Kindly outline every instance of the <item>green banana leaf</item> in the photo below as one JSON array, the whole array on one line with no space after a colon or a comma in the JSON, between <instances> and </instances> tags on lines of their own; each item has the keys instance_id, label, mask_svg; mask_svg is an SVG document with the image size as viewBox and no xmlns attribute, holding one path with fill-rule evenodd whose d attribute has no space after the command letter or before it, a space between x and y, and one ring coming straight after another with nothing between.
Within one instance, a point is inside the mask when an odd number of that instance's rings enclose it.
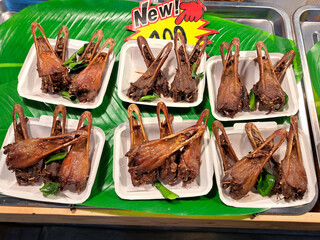
<instances>
[{"instance_id":1,"label":"green banana leaf","mask_svg":"<svg viewBox=\"0 0 320 240\"><path fill-rule=\"evenodd\" d=\"M128 104L121 101L117 94L116 81L120 48L124 43L124 39L133 33L124 28L131 23L131 9L138 6L137 2L114 0L100 0L96 1L86 0L53 0L31 6L16 14L0 26L0 86L2 109L0 113L0 139L2 143L8 128L12 121L12 109L14 104L18 103L22 105L26 116L37 117L44 115L52 115L56 106L21 98L17 92L17 78L23 62L33 42L30 27L32 22L36 21L41 24L49 38L55 38L61 25L69 26L70 38L88 41L96 30L100 28L104 33L104 39L111 37L115 40L115 48L116 60L107 91L101 106L91 111L93 116L93 125L99 127L105 131L106 141L96 179L90 197L83 205L87 206L100 207L166 214L207 216L220 215L243 215L257 213L267 209L252 209L228 207L221 202L215 182L211 192L205 196L169 201L165 200L131 201L120 199L115 193L112 175L113 137L114 131L119 124L127 121L127 110ZM234 36L241 40L241 50L255 50L255 43L260 40L264 41L270 52L279 52L284 53L291 49L298 50L292 41L276 36L260 30L216 17L205 13L204 18L211 22L205 27L221 31L221 33L208 37L214 42L207 47L206 51L211 56L220 54L219 47L222 41L230 42ZM185 119L197 119L204 108L211 109L206 88L203 101L198 107L183 109L169 108L170 114L179 115ZM141 106L142 117L155 117L155 107ZM78 119L84 110L69 108L67 118ZM301 77L301 69L299 55L294 62L294 68L298 82ZM288 118L275 119L279 124L285 122ZM208 125L210 126L215 119L210 114Z\"/></svg>"},{"instance_id":2,"label":"green banana leaf","mask_svg":"<svg viewBox=\"0 0 320 240\"><path fill-rule=\"evenodd\" d=\"M320 70L319 62L320 58L320 42L318 42L308 51L307 55L307 59L310 75L311 80L313 88L314 99L316 104L316 108L318 117L318 121L319 121L320 109L320 78L319 74Z\"/></svg>"}]
</instances>

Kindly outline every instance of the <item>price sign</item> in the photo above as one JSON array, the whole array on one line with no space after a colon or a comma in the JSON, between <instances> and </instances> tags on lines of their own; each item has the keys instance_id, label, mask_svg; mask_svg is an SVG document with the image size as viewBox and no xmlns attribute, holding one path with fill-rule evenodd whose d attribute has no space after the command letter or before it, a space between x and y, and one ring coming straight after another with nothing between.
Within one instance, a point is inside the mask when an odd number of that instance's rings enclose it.
<instances>
[{"instance_id":1,"label":"price sign","mask_svg":"<svg viewBox=\"0 0 320 240\"><path fill-rule=\"evenodd\" d=\"M136 32L124 40L137 39L138 36L142 36L146 38L151 38L173 40L175 32L180 32L184 35L187 44L195 45L199 38L204 35L210 35L218 32L219 31L203 28L210 22L203 20L202 16L205 8L201 1L185 3L181 3L181 0L171 0L155 6L151 6L150 0L141 1L139 7L132 9L132 24L126 27L127 29Z\"/></svg>"}]
</instances>

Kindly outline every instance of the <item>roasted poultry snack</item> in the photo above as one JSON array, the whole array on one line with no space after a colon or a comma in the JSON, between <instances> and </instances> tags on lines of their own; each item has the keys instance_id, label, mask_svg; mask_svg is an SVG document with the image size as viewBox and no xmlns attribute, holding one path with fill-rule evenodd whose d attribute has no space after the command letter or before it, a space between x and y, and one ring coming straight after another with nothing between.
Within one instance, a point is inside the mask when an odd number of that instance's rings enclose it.
<instances>
[{"instance_id":1,"label":"roasted poultry snack","mask_svg":"<svg viewBox=\"0 0 320 240\"><path fill-rule=\"evenodd\" d=\"M225 130L221 122L217 120L213 122L212 126L212 130L215 136L221 155L223 161L224 171L226 171L234 166L239 160L235 153L229 140ZM219 130L221 131L221 135L219 135Z\"/></svg>"},{"instance_id":2,"label":"roasted poultry snack","mask_svg":"<svg viewBox=\"0 0 320 240\"><path fill-rule=\"evenodd\" d=\"M239 161L231 168L226 171L224 176L221 182L223 188L226 189L230 187L229 193L232 198L236 199L240 199L248 194L248 193L254 186L260 173L265 165L273 154L285 140L287 132L283 128L275 131L272 135L267 138L265 142L252 152L247 155ZM270 143L276 136L280 136L279 142L272 148L266 148Z\"/></svg>"},{"instance_id":3,"label":"roasted poultry snack","mask_svg":"<svg viewBox=\"0 0 320 240\"><path fill-rule=\"evenodd\" d=\"M89 161L89 142L92 120L90 112L83 112L79 121L78 130L69 133L65 133L66 117L66 108L62 105L58 105L55 110L51 132L51 136L46 138L29 138L27 131L27 118L25 118L22 107L17 103L13 110L13 122L15 142L4 146L4 154L7 154L6 162L8 169L14 171L19 185L24 184L31 184L37 182L41 179L45 182L61 183L62 188L69 184L75 183L77 192L82 191L85 187L90 168ZM54 156L62 152L67 152L70 146L72 146L67 157L63 160L59 160L55 159L51 162L49 161L43 164L48 156ZM81 126L86 117L88 120L88 126ZM62 125L58 117L60 111L62 114ZM17 112L21 122L18 123L16 116Z\"/></svg>"},{"instance_id":4,"label":"roasted poultry snack","mask_svg":"<svg viewBox=\"0 0 320 240\"><path fill-rule=\"evenodd\" d=\"M143 128L141 115L139 109L135 104L131 104L128 109L129 120L131 140L131 145L130 149L126 154L129 160L128 165L133 185L136 186L155 182L159 177L159 180L166 180L171 185L175 184L179 178L186 184L193 182L199 174L201 149L202 142L208 118L208 110L203 111L196 125L192 126L177 133L172 132L171 122L173 118L169 115L166 107L163 102L158 102L157 113L160 132L160 139L148 141L146 137L144 128ZM161 122L160 115L161 110L165 116L165 120ZM140 122L132 115L135 112ZM203 122L205 117L207 118L204 124ZM159 172L158 177L156 172Z\"/></svg>"},{"instance_id":5,"label":"roasted poultry snack","mask_svg":"<svg viewBox=\"0 0 320 240\"><path fill-rule=\"evenodd\" d=\"M185 40L182 34L179 32L174 35L174 48L176 56L177 62L177 67L176 74L172 83L171 84L170 94L174 102L185 101L189 102L193 102L197 100L198 94L198 90L196 82L192 77L192 68L187 53L185 44Z\"/></svg>"},{"instance_id":6,"label":"roasted poultry snack","mask_svg":"<svg viewBox=\"0 0 320 240\"><path fill-rule=\"evenodd\" d=\"M68 154L62 163L59 173L59 177L62 190L67 185L75 184L77 192L81 192L85 189L90 169L89 152L90 140L92 124L92 116L89 111L85 111L81 116L78 125L77 130L85 132L85 138L79 141L72 146ZM88 122L88 125L82 125L86 118Z\"/></svg>"},{"instance_id":7,"label":"roasted poultry snack","mask_svg":"<svg viewBox=\"0 0 320 240\"><path fill-rule=\"evenodd\" d=\"M42 27L36 22L32 22L31 29L34 40L37 53L37 69L39 76L42 80L41 90L45 93L55 93L60 91L66 89L70 82L70 78L68 73L68 69L62 65L64 60L66 48L66 44L68 39L68 29L64 26L60 29L55 50L53 50L46 36ZM36 37L36 27L40 30L42 36ZM62 31L64 34L64 38L61 37Z\"/></svg>"},{"instance_id":8,"label":"roasted poultry snack","mask_svg":"<svg viewBox=\"0 0 320 240\"><path fill-rule=\"evenodd\" d=\"M167 180L170 185L172 185L176 183L177 177L177 172L178 168L180 151L177 151L167 158L164 164L160 166L159 171L159 178L162 180ZM168 114L168 111L166 106L163 102L159 102L157 105L157 115L160 132L160 138L163 138L172 134L173 134L172 127L171 125L173 120L173 116ZM164 121L161 122L160 115L161 110L162 111L165 117Z\"/></svg>"},{"instance_id":9,"label":"roasted poultry snack","mask_svg":"<svg viewBox=\"0 0 320 240\"><path fill-rule=\"evenodd\" d=\"M280 185L280 175L279 170L280 172L279 166L280 166L279 162L275 160L273 156L271 156L270 160L265 164L264 168L275 177L275 182L271 192L273 194L277 193L278 194L282 193L281 192ZM264 140L259 130L256 126L256 125L251 122L250 122L245 125L245 130L249 140L254 150L255 149L256 149L264 143ZM264 147L268 150L273 148L274 144L275 143L271 142L269 144Z\"/></svg>"},{"instance_id":10,"label":"roasted poultry snack","mask_svg":"<svg viewBox=\"0 0 320 240\"><path fill-rule=\"evenodd\" d=\"M63 134L65 134L66 118L66 109L64 105L58 105L55 109L53 118L53 122L51 130L51 136L55 136ZM61 166L62 160L58 160L60 161L54 161L47 163L45 163L43 168L42 171L42 175L44 182L59 182L58 174ZM67 152L67 148L63 149L61 149L54 153L52 154L59 154L57 153ZM58 120L58 116L61 111L62 117L62 126L60 120Z\"/></svg>"},{"instance_id":11,"label":"roasted poultry snack","mask_svg":"<svg viewBox=\"0 0 320 240\"><path fill-rule=\"evenodd\" d=\"M307 189L307 178L305 170L303 165L300 146L297 121L297 116L291 116L291 120L290 129L287 139L287 147L285 156L280 165L280 179L281 177L280 184L282 193L287 201L291 200L302 199Z\"/></svg>"},{"instance_id":12,"label":"roasted poultry snack","mask_svg":"<svg viewBox=\"0 0 320 240\"><path fill-rule=\"evenodd\" d=\"M128 115L129 119L130 131L131 144L130 149L133 149L143 143L148 141L145 132L142 120L140 111L137 105L133 104L131 104L128 108ZM138 186L147 184L152 183L157 180L157 172L155 168L153 171L141 173L136 171L129 171L129 172L131 176L132 183L134 186ZM129 158L129 164L128 162L129 170L132 166L133 168L133 163ZM134 111L137 117L133 116Z\"/></svg>"},{"instance_id":13,"label":"roasted poultry snack","mask_svg":"<svg viewBox=\"0 0 320 240\"><path fill-rule=\"evenodd\" d=\"M24 117L24 114L22 106L18 104L15 104L13 110L13 122L14 130L15 142L19 142L21 141L29 138L27 130L27 124L28 118ZM24 184L30 184L38 182L40 180L40 176L42 164L42 161L39 161L39 163L29 167L22 169L16 168L18 169L14 169L15 174L17 181L19 185ZM20 122L18 124L17 121L16 114L18 114Z\"/></svg>"},{"instance_id":14,"label":"roasted poultry snack","mask_svg":"<svg viewBox=\"0 0 320 240\"><path fill-rule=\"evenodd\" d=\"M183 147L187 145L197 138L202 135L205 130L205 126L201 125L195 125L176 133L168 136L161 139L148 141L141 144L134 148L129 150L126 155L129 159L130 164L129 172L135 171L139 173L149 172L161 166L169 156ZM190 137L189 132L195 132L195 134Z\"/></svg>"},{"instance_id":15,"label":"roasted poultry snack","mask_svg":"<svg viewBox=\"0 0 320 240\"><path fill-rule=\"evenodd\" d=\"M130 83L130 86L127 92L127 96L130 98L135 101L139 101L140 98L147 95L151 93L155 90L155 84L158 78L161 68L168 56L172 48L172 44L170 41L162 50L158 55L157 57L147 69L145 73L136 81Z\"/></svg>"},{"instance_id":16,"label":"roasted poultry snack","mask_svg":"<svg viewBox=\"0 0 320 240\"><path fill-rule=\"evenodd\" d=\"M84 51L81 56L79 60L80 61L84 60L84 63L90 63L92 60L96 55L98 48L99 47L103 37L103 31L100 29L98 29L92 36ZM93 41L97 38L96 42Z\"/></svg>"},{"instance_id":17,"label":"roasted poultry snack","mask_svg":"<svg viewBox=\"0 0 320 240\"><path fill-rule=\"evenodd\" d=\"M295 56L295 51L291 50L284 55L278 62L275 67L273 66L267 49L263 42L259 41L257 44L257 57L256 61L258 62L260 71L260 78L258 82L253 86L252 90L254 93L257 102L259 102L259 110L268 110L268 114L273 111L278 111L282 109L285 103L285 93L281 87L281 81L287 69L292 62ZM266 56L262 56L262 48L264 49Z\"/></svg>"},{"instance_id":18,"label":"roasted poultry snack","mask_svg":"<svg viewBox=\"0 0 320 240\"><path fill-rule=\"evenodd\" d=\"M84 102L88 102L92 101L98 94L101 87L101 83L102 75L110 54L112 52L114 45L114 40L110 38L104 42L102 46L98 52L89 63L90 64L73 79L69 88L69 94L74 95L78 97L79 101ZM102 52L107 45L109 45L108 53Z\"/></svg>"},{"instance_id":19,"label":"roasted poultry snack","mask_svg":"<svg viewBox=\"0 0 320 240\"><path fill-rule=\"evenodd\" d=\"M200 64L202 54L205 54L205 48L207 47L208 43L208 38L205 34L205 36L201 36L194 47L190 55L189 56L190 67L192 72L196 73ZM203 44L200 46L201 42Z\"/></svg>"},{"instance_id":20,"label":"roasted poultry snack","mask_svg":"<svg viewBox=\"0 0 320 240\"><path fill-rule=\"evenodd\" d=\"M184 184L192 183L198 176L199 175L200 165L201 148L203 139L204 132L203 130L202 134L199 134L197 138L196 138L191 142L187 145L186 145L182 151L180 158L180 162L178 168L178 178L182 180ZM205 109L200 116L198 120L196 125L198 126L202 126L206 128L209 116L209 110ZM205 123L203 123L203 122L206 117Z\"/></svg>"},{"instance_id":21,"label":"roasted poultry snack","mask_svg":"<svg viewBox=\"0 0 320 240\"><path fill-rule=\"evenodd\" d=\"M63 25L60 29L58 33L55 47L54 51L59 59L61 59L64 63L66 54L68 40L69 36L69 31L67 27Z\"/></svg>"},{"instance_id":22,"label":"roasted poultry snack","mask_svg":"<svg viewBox=\"0 0 320 240\"><path fill-rule=\"evenodd\" d=\"M138 46L146 64L147 68L149 68L155 60L154 56L150 48L148 43L144 37L142 36L137 37ZM166 77L163 71L160 69L156 77L155 83L153 89L154 87L154 90L159 96L162 95L166 98L169 94L169 85Z\"/></svg>"},{"instance_id":23,"label":"roasted poultry snack","mask_svg":"<svg viewBox=\"0 0 320 240\"><path fill-rule=\"evenodd\" d=\"M220 86L219 85L217 100L217 111L225 116L234 117L239 111L248 109L249 101L249 96L247 90L245 86L240 78L238 71L238 67L240 47L240 42L238 38L234 38L229 45L226 41L222 43L220 49L222 59L223 67ZM232 52L232 47L235 46L235 52L233 56ZM227 49L227 56L224 55L224 50Z\"/></svg>"}]
</instances>

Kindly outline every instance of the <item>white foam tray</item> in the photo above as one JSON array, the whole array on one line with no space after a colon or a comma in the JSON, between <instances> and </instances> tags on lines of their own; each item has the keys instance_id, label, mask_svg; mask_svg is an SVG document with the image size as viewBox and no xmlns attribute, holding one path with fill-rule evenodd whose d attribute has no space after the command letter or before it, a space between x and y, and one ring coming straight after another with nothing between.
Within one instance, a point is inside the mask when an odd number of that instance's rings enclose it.
<instances>
[{"instance_id":1,"label":"white foam tray","mask_svg":"<svg viewBox=\"0 0 320 240\"><path fill-rule=\"evenodd\" d=\"M115 60L115 56L113 52L110 55L102 76L102 82L100 90L98 94L92 102L87 102L85 103L79 102L75 104L68 100L63 98L60 93L56 94L43 93L41 90L41 80L38 75L37 66L37 55L36 51L35 44L33 44L30 49L20 72L18 76L18 92L20 96L31 100L53 104L62 104L69 107L85 109L92 109L96 108L101 105L107 88L113 67ZM82 47L87 42L79 40L69 39L67 48L66 59L67 59L74 53ZM54 39L48 39L50 44L54 48L56 40ZM107 52L108 50L104 48L103 52Z\"/></svg>"},{"instance_id":2,"label":"white foam tray","mask_svg":"<svg viewBox=\"0 0 320 240\"><path fill-rule=\"evenodd\" d=\"M199 81L198 88L198 96L197 101L190 103L184 101L180 102L175 102L169 97L167 98L161 97L151 102L136 102L126 96L129 87L131 82L135 82L141 76L141 72L145 72L147 68L142 55L141 54L136 40L132 40L127 42L122 46L120 54L119 66L117 78L118 91L118 95L122 101L139 104L147 105L156 106L158 102L162 101L169 107L193 107L198 105L202 102L203 98L203 94L205 86L205 76ZM171 52L161 68L167 78L170 87L175 75L177 66L176 58L173 45ZM172 42L174 41L155 39L147 39L147 41L155 58L156 58L158 54L168 42ZM201 57L201 61L198 69L197 74L201 72L205 73L206 54L204 53ZM189 54L194 47L194 45L186 45L187 51Z\"/></svg>"},{"instance_id":3,"label":"white foam tray","mask_svg":"<svg viewBox=\"0 0 320 240\"><path fill-rule=\"evenodd\" d=\"M259 194L251 191L244 197L239 200L232 199L229 194L229 189L222 189L221 184L221 180L224 176L223 163L217 143L214 135L212 135L211 143L213 146L214 155L213 155L216 180L219 192L220 199L227 205L235 207L252 208L281 208L298 206L310 203L315 198L317 185L316 177L312 163L312 151L303 132L299 130L299 138L301 149L303 164L306 172L308 184L307 185L307 190L303 198L304 199L286 202L281 194L278 198L276 195L269 197L263 197ZM237 123L232 127L225 128L226 132L234 150L238 157L240 159L249 153L248 152L253 150L244 129L245 123ZM265 139L273 133L277 129L283 128L288 131L289 129L289 125L281 125L277 126L276 122L255 122L254 124L256 125ZM280 161L284 158L287 144L286 140L273 155L276 160ZM276 142L278 141L276 137Z\"/></svg>"},{"instance_id":4,"label":"white foam tray","mask_svg":"<svg viewBox=\"0 0 320 240\"><path fill-rule=\"evenodd\" d=\"M298 110L299 95L297 85L292 66L288 68L281 84L282 89L286 92L289 98L288 102L283 111L273 112L266 115L267 111L259 111L257 106L257 110L253 111L243 111L239 112L232 118L223 115L218 112L216 108L218 91L221 81L221 77L223 68L221 56L212 56L207 62L206 70L211 111L215 119L222 121L229 121L248 120L263 119L295 115ZM240 51L239 64L239 75L247 89L249 95L254 84L256 84L259 80L259 64L253 61L256 57L256 51ZM279 60L284 55L280 53L269 53L271 60L274 65Z\"/></svg>"},{"instance_id":5,"label":"white foam tray","mask_svg":"<svg viewBox=\"0 0 320 240\"><path fill-rule=\"evenodd\" d=\"M6 163L6 156L3 152L3 147L13 142L14 142L14 132L13 125L12 123L8 130L1 149L0 156L0 192L6 195L19 198L38 201L71 204L76 204L84 202L90 195L97 171L105 141L105 134L100 128L92 126L90 142L90 146L89 159L91 163L91 166L86 188L82 192L78 193L72 188L67 188L63 191L56 194L45 197L39 189L43 186L43 181L32 185L19 185L16 180L15 174L10 170L8 170ZM29 137L46 137L50 136L53 117L47 116L41 116L40 119L34 118L30 118L27 124L28 128ZM77 120L67 119L66 124L66 131L68 132L76 130L78 122Z\"/></svg>"},{"instance_id":6,"label":"white foam tray","mask_svg":"<svg viewBox=\"0 0 320 240\"><path fill-rule=\"evenodd\" d=\"M134 187L131 181L131 177L128 171L128 158L124 155L130 150L130 134L129 123L127 122L118 126L114 135L113 168L113 177L115 185L115 190L118 196L123 199L135 200L142 199L165 199L152 183L144 186ZM212 189L213 167L211 146L209 145L210 139L210 134L208 128L205 132L201 152L201 158L200 173L197 179L192 183L185 186L180 182L179 184L173 186L163 183L170 190L179 195L180 198L191 197L206 195ZM160 136L157 119L155 118L144 118L143 122L147 136L149 140L158 139ZM196 124L196 120L183 120L179 117L175 117L172 127L174 132L177 132L193 125Z\"/></svg>"}]
</instances>

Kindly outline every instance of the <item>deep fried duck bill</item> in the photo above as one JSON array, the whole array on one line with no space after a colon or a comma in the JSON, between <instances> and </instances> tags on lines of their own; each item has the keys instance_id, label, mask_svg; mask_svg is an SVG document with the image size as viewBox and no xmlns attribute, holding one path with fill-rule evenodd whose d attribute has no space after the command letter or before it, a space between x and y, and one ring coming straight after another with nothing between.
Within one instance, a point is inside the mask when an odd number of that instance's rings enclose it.
<instances>
[{"instance_id":1,"label":"deep fried duck bill","mask_svg":"<svg viewBox=\"0 0 320 240\"><path fill-rule=\"evenodd\" d=\"M128 110L130 130L131 140L131 148L126 154L129 160L128 166L133 185L136 186L156 181L156 173L159 168L159 178L163 180L166 179L171 185L177 182L177 179L181 179L185 184L193 182L199 174L200 162L200 153L204 131L205 131L207 119L204 124L203 122L204 118L208 116L208 110L203 112L196 125L192 126L177 133L172 133L171 121L164 103L159 103L157 108L161 139L147 141L142 123L142 119L139 110L135 104L130 105ZM164 122L160 122L160 109L164 112L165 118ZM133 110L135 111L138 117L140 125L132 115ZM179 151L183 148L181 152Z\"/></svg>"},{"instance_id":2,"label":"deep fried duck bill","mask_svg":"<svg viewBox=\"0 0 320 240\"><path fill-rule=\"evenodd\" d=\"M291 121L289 135L285 130L281 129L277 130L264 141L260 132L253 123L248 123L245 127L249 140L254 148L253 152L248 154L239 161L225 132L223 125L218 121L214 121L212 128L216 138L220 151L224 168L224 176L221 182L223 188L226 189L230 187L229 193L232 198L239 199L244 198L254 186L261 171L264 167L275 176L276 182L271 193L282 194L287 201L298 199L302 199L307 189L307 179L301 156L301 151L299 141L297 122L297 117L292 116ZM287 145L285 158L279 163L272 157L273 154L287 137ZM276 146L273 141L276 136L281 136ZM223 133L219 136L219 130Z\"/></svg>"},{"instance_id":3,"label":"deep fried duck bill","mask_svg":"<svg viewBox=\"0 0 320 240\"><path fill-rule=\"evenodd\" d=\"M246 88L242 81L238 72L238 68L240 52L240 42L238 38L234 38L229 45L226 41L222 43L220 49L223 66L221 81L218 91L217 102L217 111L223 115L226 116L232 117L240 111L244 110L248 110L249 100L249 96ZM235 47L235 51L233 55L232 51L233 46ZM224 50L227 49L227 54L225 57Z\"/></svg>"},{"instance_id":4,"label":"deep fried duck bill","mask_svg":"<svg viewBox=\"0 0 320 240\"><path fill-rule=\"evenodd\" d=\"M69 133L65 133L65 125L66 111L64 105L58 105L55 110L54 114L54 118L51 131L51 136L44 138L29 138L27 131L27 120L24 116L22 107L18 104L14 106L13 115L13 124L14 128L15 142L3 147L6 155L6 163L9 169L14 171L16 175L19 184L31 184L39 181L41 176L45 182L52 181L61 182L62 187L72 184L76 184L76 190L79 192L85 188L90 169L89 160L89 141L91 130L92 118L90 112L84 112L80 118L77 130ZM43 160L45 160L47 156L58 153L62 151L67 151L69 146L72 146L66 158L62 161L43 164ZM62 113L63 121L62 127L57 117L60 112ZM88 120L88 126L82 126L83 122L86 117ZM19 115L20 122L17 124L16 113Z\"/></svg>"},{"instance_id":5,"label":"deep fried duck bill","mask_svg":"<svg viewBox=\"0 0 320 240\"><path fill-rule=\"evenodd\" d=\"M295 51L291 50L284 55L278 62L274 68L272 63L267 49L263 42L259 41L257 44L257 56L256 61L258 62L260 73L260 78L258 82L253 86L252 90L254 93L256 100L259 104L259 110L267 110L269 113L273 111L278 111L282 109L285 103L285 93L281 86L282 77L283 78L287 69L292 62L295 56ZM262 55L262 47L265 52L265 56Z\"/></svg>"},{"instance_id":6,"label":"deep fried duck bill","mask_svg":"<svg viewBox=\"0 0 320 240\"><path fill-rule=\"evenodd\" d=\"M54 51L51 46L45 34L43 29L39 23L33 22L31 25L31 29L35 44L37 55L37 69L39 76L42 80L41 88L42 92L47 93L54 93L59 92L67 88L70 82L70 78L68 73L68 69L63 65L66 49L68 37L68 31L66 26L62 26L59 32L56 46ZM36 37L36 27L40 30L42 36ZM62 31L64 34L64 38L61 37Z\"/></svg>"},{"instance_id":7,"label":"deep fried duck bill","mask_svg":"<svg viewBox=\"0 0 320 240\"><path fill-rule=\"evenodd\" d=\"M197 93L198 91L197 86L198 78L192 76L192 72L196 72L200 64L201 57L204 52L208 42L207 36L200 37L189 56L187 53L184 38L181 33L176 33L174 38L175 52L177 60L177 69L175 77L169 89L169 85L165 74L161 69L161 67L165 61L172 47L170 43L170 50L166 49L164 57L159 57L164 50L163 49L156 59L153 54L145 38L139 36L137 40L139 48L148 69L137 81L130 83L130 86L127 92L127 96L133 100L138 102L141 97L155 93L160 96L168 97L169 95L175 102L182 101L193 102L197 100ZM168 49L168 45L164 47Z\"/></svg>"},{"instance_id":8,"label":"deep fried duck bill","mask_svg":"<svg viewBox=\"0 0 320 240\"><path fill-rule=\"evenodd\" d=\"M42 28L39 23L35 22L31 26L32 33L35 43L37 54L37 69L39 76L42 80L41 90L45 93L58 93L62 91L69 91L69 94L76 96L82 102L88 102L93 101L98 94L102 83L102 75L114 46L114 40L110 38L105 41L97 54L100 43L103 37L103 33L101 29L97 30L93 35L80 57L79 61L82 67L75 71L69 72L67 67L64 66L69 32L67 26L62 26L58 34L56 42L55 49L53 50ZM36 37L36 27L40 30L42 36ZM109 45L108 53L103 52L104 48ZM96 42L92 42L96 39Z\"/></svg>"}]
</instances>

